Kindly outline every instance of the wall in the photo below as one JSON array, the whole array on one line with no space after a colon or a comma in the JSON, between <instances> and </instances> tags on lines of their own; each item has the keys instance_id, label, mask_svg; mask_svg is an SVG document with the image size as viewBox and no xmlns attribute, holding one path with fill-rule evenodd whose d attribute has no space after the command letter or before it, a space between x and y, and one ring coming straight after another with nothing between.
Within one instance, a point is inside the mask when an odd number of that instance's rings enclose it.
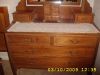
<instances>
[{"instance_id":1,"label":"wall","mask_svg":"<svg viewBox=\"0 0 100 75\"><path fill-rule=\"evenodd\" d=\"M88 0L88 2L89 2L91 7L93 8L94 4L94 0Z\"/></svg>"},{"instance_id":2,"label":"wall","mask_svg":"<svg viewBox=\"0 0 100 75\"><path fill-rule=\"evenodd\" d=\"M94 6L93 11L95 15L94 20L95 24L99 27L100 30L100 0L95 0L94 2ZM95 75L100 75L100 70L99 72L100 68L100 44L99 47L97 55L96 61L95 65L97 69L97 71Z\"/></svg>"}]
</instances>

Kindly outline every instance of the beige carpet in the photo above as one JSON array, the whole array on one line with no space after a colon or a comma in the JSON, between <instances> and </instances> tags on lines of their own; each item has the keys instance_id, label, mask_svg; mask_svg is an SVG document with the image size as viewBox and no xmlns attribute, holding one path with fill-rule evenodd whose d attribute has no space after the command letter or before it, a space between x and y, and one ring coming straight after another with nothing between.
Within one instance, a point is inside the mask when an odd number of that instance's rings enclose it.
<instances>
[{"instance_id":1,"label":"beige carpet","mask_svg":"<svg viewBox=\"0 0 100 75\"><path fill-rule=\"evenodd\" d=\"M57 72L51 73L53 72L49 72L46 70L32 69L20 69L16 72L19 73L16 75L86 75L86 73L67 73L65 72L66 73L62 72L62 73ZM13 75L11 69L9 62L10 61L3 61L3 66L5 73L5 75Z\"/></svg>"}]
</instances>

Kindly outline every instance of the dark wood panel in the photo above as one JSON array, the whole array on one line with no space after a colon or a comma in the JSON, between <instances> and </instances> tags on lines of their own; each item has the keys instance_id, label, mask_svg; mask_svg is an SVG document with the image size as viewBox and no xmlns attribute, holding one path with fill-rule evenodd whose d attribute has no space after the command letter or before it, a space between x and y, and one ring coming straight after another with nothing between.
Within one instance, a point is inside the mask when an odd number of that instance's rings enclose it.
<instances>
[{"instance_id":1,"label":"dark wood panel","mask_svg":"<svg viewBox=\"0 0 100 75\"><path fill-rule=\"evenodd\" d=\"M5 29L6 28L10 25L9 19L8 8L6 7L0 7L0 24L3 26L0 26L2 29L2 33Z\"/></svg>"},{"instance_id":2,"label":"dark wood panel","mask_svg":"<svg viewBox=\"0 0 100 75\"><path fill-rule=\"evenodd\" d=\"M0 51L6 51L7 50L6 46L4 33L0 33Z\"/></svg>"},{"instance_id":3,"label":"dark wood panel","mask_svg":"<svg viewBox=\"0 0 100 75\"><path fill-rule=\"evenodd\" d=\"M13 58L16 59L12 62L16 65L14 66L25 68L43 68L41 69L46 68L50 67L48 68L53 67L60 67L58 68L62 67L60 68L64 67L62 68L71 67L75 67L73 68L77 67L81 68L82 67L88 67L92 64L93 58L69 58L65 57L61 58L63 57L59 58L53 57L54 58L50 57L43 57L39 58L28 58L28 60L25 58L15 58L17 59ZM22 62L23 61L25 62Z\"/></svg>"}]
</instances>

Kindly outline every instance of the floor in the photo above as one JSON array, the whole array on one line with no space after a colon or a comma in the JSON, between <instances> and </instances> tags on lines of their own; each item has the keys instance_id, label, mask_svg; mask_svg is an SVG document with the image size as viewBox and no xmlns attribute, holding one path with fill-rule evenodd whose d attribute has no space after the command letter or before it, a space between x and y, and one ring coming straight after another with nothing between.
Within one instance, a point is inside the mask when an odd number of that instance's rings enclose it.
<instances>
[{"instance_id":1,"label":"floor","mask_svg":"<svg viewBox=\"0 0 100 75\"><path fill-rule=\"evenodd\" d=\"M86 73L80 73L76 72L78 73L74 73L60 72L61 73L57 72L49 72L46 70L41 70L37 69L39 70L35 69L19 69L17 72L18 75L86 75ZM3 61L3 66L5 73L5 75L13 75L11 69L9 62L10 61Z\"/></svg>"}]
</instances>

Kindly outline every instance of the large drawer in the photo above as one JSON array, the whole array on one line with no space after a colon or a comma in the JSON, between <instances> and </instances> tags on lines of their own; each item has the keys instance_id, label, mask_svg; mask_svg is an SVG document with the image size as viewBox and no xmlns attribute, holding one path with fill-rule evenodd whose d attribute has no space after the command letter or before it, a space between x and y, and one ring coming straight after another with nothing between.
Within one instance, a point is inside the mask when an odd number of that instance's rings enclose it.
<instances>
[{"instance_id":1,"label":"large drawer","mask_svg":"<svg viewBox=\"0 0 100 75\"><path fill-rule=\"evenodd\" d=\"M95 53L95 49L93 48L71 48L57 47L46 47L40 46L42 47L36 46L36 47L33 45L18 45L14 46L16 45L13 45L9 46L9 48L10 49L9 52L11 52L12 56L13 57L20 56L27 57L25 58L30 57L40 57L44 56L45 58L45 56L56 57L66 57L64 56L69 57L94 57Z\"/></svg>"},{"instance_id":2,"label":"large drawer","mask_svg":"<svg viewBox=\"0 0 100 75\"><path fill-rule=\"evenodd\" d=\"M91 37L87 36L89 37L83 36L55 36L54 39L54 45L57 46L72 46L70 47L75 46L77 47L78 45L79 47L82 46L87 46L90 47L88 46L95 47L97 42L97 38L95 37Z\"/></svg>"},{"instance_id":3,"label":"large drawer","mask_svg":"<svg viewBox=\"0 0 100 75\"><path fill-rule=\"evenodd\" d=\"M41 35L39 37L39 35L25 34L26 35L22 34L23 35L18 34L20 35L7 35L7 41L10 45L11 43L14 44L35 44L40 45L38 44L45 45L49 45L50 43L50 37L49 36Z\"/></svg>"},{"instance_id":4,"label":"large drawer","mask_svg":"<svg viewBox=\"0 0 100 75\"><path fill-rule=\"evenodd\" d=\"M77 67L81 68L80 67L82 68L83 67L87 67L91 66L92 62L93 62L93 58L74 58L76 57L72 58L67 58L65 57L61 58L63 57L59 58L57 58L45 57L41 58L43 57L39 58L27 58L29 59L24 58L20 59L22 58L17 58L14 60L13 61L14 65L18 66L16 67L26 68L24 67L38 68L47 68L54 67L52 68L58 67L62 67L60 68L66 67L64 68L72 67L74 68Z\"/></svg>"}]
</instances>

